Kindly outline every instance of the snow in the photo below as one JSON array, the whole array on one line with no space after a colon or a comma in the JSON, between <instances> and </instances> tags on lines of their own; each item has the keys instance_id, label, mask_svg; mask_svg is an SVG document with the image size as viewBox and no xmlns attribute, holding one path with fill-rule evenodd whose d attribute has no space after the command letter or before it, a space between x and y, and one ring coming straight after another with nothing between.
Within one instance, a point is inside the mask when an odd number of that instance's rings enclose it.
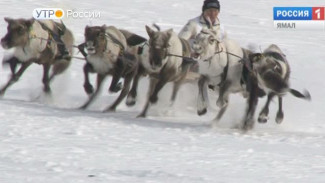
<instances>
[{"instance_id":1,"label":"snow","mask_svg":"<svg viewBox=\"0 0 325 183\"><path fill-rule=\"evenodd\" d=\"M10 87L0 103L0 183L30 182L37 183L122 182L187 182L296 182L325 182L325 115L323 107L325 100L323 96L325 85L323 80L325 68L324 56L325 44L324 32L310 31L274 31L273 26L273 6L323 6L325 1L285 0L279 1L271 0L221 1L220 20L224 25L229 37L239 42L242 46L253 47L258 51L273 43L278 44L286 54L292 69L291 87L299 90L308 89L313 97L311 102L300 100L289 95L284 98L284 122L279 125L274 122L278 101L271 102L270 117L268 124L256 124L254 130L244 133L234 127L239 124L245 109L245 102L240 96L232 95L230 101L230 107L222 120L214 130L210 126L210 122L216 114L215 97L211 92L209 113L202 117L196 116L196 102L197 88L196 84L186 84L181 90L174 106L170 108L168 102L171 92L170 84L161 91L159 104L150 109L148 118L144 119L135 118L143 106L148 84L146 79L141 80L139 90L139 102L135 107L129 108L123 103L118 108L117 113L102 113L101 111L115 100L118 94L108 94L109 77L100 96L87 111L76 110L88 98L83 90L83 61L74 59L71 66L65 74L58 76L52 84L53 94L51 98L40 93L42 88L41 80L42 68L37 65L32 66L14 86ZM173 28L177 33L187 21L200 14L202 2L194 0L181 1L173 0L157 0L89 1L83 0L75 1L5 0L0 2L2 8L1 17L31 17L34 8L43 7L57 7L79 11L101 11L101 19L64 19L65 24L73 31L77 45L83 41L83 33L85 25L114 25L134 32L147 37L144 26L155 22L164 29ZM0 86L6 82L10 72L8 68L0 67ZM0 32L1 38L6 32L6 22L0 19ZM258 113L266 99L262 99L259 103ZM7 53L0 47L0 58ZM93 75L90 80L96 81Z\"/></svg>"}]
</instances>

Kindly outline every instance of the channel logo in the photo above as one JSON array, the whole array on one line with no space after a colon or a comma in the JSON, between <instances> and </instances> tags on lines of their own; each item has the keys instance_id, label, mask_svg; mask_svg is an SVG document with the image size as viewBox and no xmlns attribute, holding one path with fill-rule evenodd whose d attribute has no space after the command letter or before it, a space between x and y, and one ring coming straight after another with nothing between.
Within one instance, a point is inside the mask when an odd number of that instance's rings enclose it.
<instances>
[{"instance_id":1,"label":"channel logo","mask_svg":"<svg viewBox=\"0 0 325 183\"><path fill-rule=\"evenodd\" d=\"M36 19L62 19L64 16L64 11L62 9L58 8L37 8L33 10L33 17Z\"/></svg>"},{"instance_id":2,"label":"channel logo","mask_svg":"<svg viewBox=\"0 0 325 183\"><path fill-rule=\"evenodd\" d=\"M273 8L274 12L274 20L324 20L324 7L275 7Z\"/></svg>"},{"instance_id":3,"label":"channel logo","mask_svg":"<svg viewBox=\"0 0 325 183\"><path fill-rule=\"evenodd\" d=\"M279 30L279 29L304 30L325 30L324 25L325 27L325 20L324 13L325 7L274 7L273 9L273 13L274 27Z\"/></svg>"}]
</instances>

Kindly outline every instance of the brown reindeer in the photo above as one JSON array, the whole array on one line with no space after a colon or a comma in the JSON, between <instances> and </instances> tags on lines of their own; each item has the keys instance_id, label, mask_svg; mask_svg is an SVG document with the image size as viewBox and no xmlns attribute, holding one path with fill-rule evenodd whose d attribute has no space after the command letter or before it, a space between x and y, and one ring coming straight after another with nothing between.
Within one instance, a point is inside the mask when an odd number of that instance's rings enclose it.
<instances>
[{"instance_id":1,"label":"brown reindeer","mask_svg":"<svg viewBox=\"0 0 325 183\"><path fill-rule=\"evenodd\" d=\"M149 40L148 59L144 60L142 64L150 77L150 82L149 87L148 98L144 108L142 112L137 117L145 117L150 104L155 104L158 100L158 94L160 90L164 87L167 82L173 82L174 84L171 100L172 102L175 100L177 92L180 86L185 80L190 68L191 62L185 63L181 57L190 57L190 48L187 41L181 39L174 33L172 29L165 31L153 31L150 27L146 26L146 30L150 38Z\"/></svg>"},{"instance_id":2,"label":"brown reindeer","mask_svg":"<svg viewBox=\"0 0 325 183\"><path fill-rule=\"evenodd\" d=\"M17 82L27 68L33 63L42 64L44 73L42 81L44 85L43 91L47 93L51 92L50 83L55 75L59 74L66 70L70 63L71 57L62 57L62 54L59 48L66 47L69 55L72 55L72 47L74 40L73 36L70 30L66 28L64 24L48 20L49 21L39 21L32 19L17 19L3 18L8 24L7 33L1 40L1 44L4 49L16 48L11 59L4 60L4 64L9 62L12 74L8 82L0 90L0 96L4 95L8 87ZM16 68L18 64L22 64L20 68L16 73ZM52 66L53 66L51 75L49 74Z\"/></svg>"},{"instance_id":3,"label":"brown reindeer","mask_svg":"<svg viewBox=\"0 0 325 183\"><path fill-rule=\"evenodd\" d=\"M120 102L125 98L129 91L131 82L138 69L138 61L136 57L135 48L130 47L141 41L140 36L133 34L133 37L125 37L123 33L115 27L113 26L106 27L106 25L102 26L95 26L91 27L87 26L85 29L85 43L80 45L79 48L85 57L87 62L84 67L85 82L84 87L86 93L90 95L89 100L82 106L79 108L83 109L87 108L97 96L102 86L102 82L107 75L111 75L113 76L109 91L112 92L118 92L122 87L119 82L120 78L124 77L124 82L122 90L119 96L111 106L105 109L105 111L115 111ZM97 87L94 93L88 76L90 72L97 73ZM84 50L86 47L87 53Z\"/></svg>"},{"instance_id":4,"label":"brown reindeer","mask_svg":"<svg viewBox=\"0 0 325 183\"><path fill-rule=\"evenodd\" d=\"M148 71L146 70L145 63L147 63L149 58L148 44L146 39L142 37L132 33L126 30L120 30L123 34L125 37L127 41L128 47L129 52L133 54L138 62L138 66L136 74L133 79L132 86L128 94L126 101L126 105L128 106L132 106L136 104L137 95L137 91L138 85L140 78L148 75Z\"/></svg>"},{"instance_id":5,"label":"brown reindeer","mask_svg":"<svg viewBox=\"0 0 325 183\"><path fill-rule=\"evenodd\" d=\"M285 55L277 45L272 44L262 53L256 53L250 55L250 60L252 64L252 69L257 79L258 86L263 89L268 96L267 101L265 105L259 115L258 120L261 123L266 123L267 121L269 110L269 105L274 96L278 97L279 104L279 109L276 116L276 122L280 124L283 120L284 116L282 108L282 99L285 94L290 93L296 97L301 98L307 100L311 100L311 97L308 91L304 91L304 94L294 89L290 88L289 80L290 78L290 67Z\"/></svg>"}]
</instances>

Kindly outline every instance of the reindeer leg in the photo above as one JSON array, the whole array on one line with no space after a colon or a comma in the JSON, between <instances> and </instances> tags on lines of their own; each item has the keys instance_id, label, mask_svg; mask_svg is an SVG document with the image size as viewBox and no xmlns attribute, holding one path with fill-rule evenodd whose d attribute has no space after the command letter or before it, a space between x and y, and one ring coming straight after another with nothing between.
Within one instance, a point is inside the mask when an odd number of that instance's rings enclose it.
<instances>
[{"instance_id":1,"label":"reindeer leg","mask_svg":"<svg viewBox=\"0 0 325 183\"><path fill-rule=\"evenodd\" d=\"M109 92L117 93L118 92L122 89L122 83L120 82L119 81L122 76L122 70L121 70L117 68L115 68L112 79L109 90Z\"/></svg>"},{"instance_id":2,"label":"reindeer leg","mask_svg":"<svg viewBox=\"0 0 325 183\"><path fill-rule=\"evenodd\" d=\"M207 111L207 103L208 99L207 90L207 79L206 77L201 75L198 82L199 93L198 94L197 110L197 114L201 116L202 115L204 115Z\"/></svg>"},{"instance_id":3,"label":"reindeer leg","mask_svg":"<svg viewBox=\"0 0 325 183\"><path fill-rule=\"evenodd\" d=\"M231 84L231 82L229 81L224 81L224 82L221 86L219 92L219 96L217 100L216 104L219 108L223 108L226 104L227 106L228 100L228 90Z\"/></svg>"},{"instance_id":4,"label":"reindeer leg","mask_svg":"<svg viewBox=\"0 0 325 183\"><path fill-rule=\"evenodd\" d=\"M132 79L134 75L135 74L131 73L127 75L124 80L123 88L119 96L115 102L108 108L104 110L104 112L115 111L117 106L119 105L121 101L125 98L129 91Z\"/></svg>"},{"instance_id":5,"label":"reindeer leg","mask_svg":"<svg viewBox=\"0 0 325 183\"><path fill-rule=\"evenodd\" d=\"M158 81L158 82L154 89L153 93L152 94L149 99L151 103L155 104L158 100L158 94L159 92L167 82L168 81L162 78Z\"/></svg>"},{"instance_id":6,"label":"reindeer leg","mask_svg":"<svg viewBox=\"0 0 325 183\"><path fill-rule=\"evenodd\" d=\"M269 105L271 101L275 95L274 93L270 93L268 96L267 101L265 105L259 115L258 120L259 123L266 123L268 119L269 109Z\"/></svg>"},{"instance_id":7,"label":"reindeer leg","mask_svg":"<svg viewBox=\"0 0 325 183\"><path fill-rule=\"evenodd\" d=\"M137 116L138 118L141 117L146 117L146 114L148 109L150 105L150 97L152 94L158 82L158 80L154 78L151 78L150 81L149 88L148 97L144 108L142 112Z\"/></svg>"},{"instance_id":8,"label":"reindeer leg","mask_svg":"<svg viewBox=\"0 0 325 183\"><path fill-rule=\"evenodd\" d=\"M217 122L219 122L222 117L227 109L228 105L228 97L229 93L227 91L226 96L225 98L224 96L224 101L226 101L222 107L213 121L214 121L213 126L216 126Z\"/></svg>"},{"instance_id":9,"label":"reindeer leg","mask_svg":"<svg viewBox=\"0 0 325 183\"><path fill-rule=\"evenodd\" d=\"M20 62L16 57L12 57L7 60L3 60L3 65L9 64L11 72L13 75L16 71L16 68L18 63L20 63Z\"/></svg>"},{"instance_id":10,"label":"reindeer leg","mask_svg":"<svg viewBox=\"0 0 325 183\"><path fill-rule=\"evenodd\" d=\"M128 95L126 100L126 104L127 106L131 106L135 105L136 101L137 93L137 89L139 80L142 75L142 72L138 71L138 72L135 76L133 80L133 83L130 91Z\"/></svg>"},{"instance_id":11,"label":"reindeer leg","mask_svg":"<svg viewBox=\"0 0 325 183\"><path fill-rule=\"evenodd\" d=\"M124 69L128 66L124 64L125 60L124 57L120 57L118 58L113 71L113 76L110 87L109 88L109 92L113 92L115 93L119 92L122 88L122 83L120 82L119 81L122 76Z\"/></svg>"},{"instance_id":12,"label":"reindeer leg","mask_svg":"<svg viewBox=\"0 0 325 183\"><path fill-rule=\"evenodd\" d=\"M86 109L93 101L98 95L99 92L101 88L103 82L106 76L106 75L97 74L97 87L95 91L89 98L87 102L78 109Z\"/></svg>"},{"instance_id":13,"label":"reindeer leg","mask_svg":"<svg viewBox=\"0 0 325 183\"><path fill-rule=\"evenodd\" d=\"M279 109L276 116L276 121L278 124L282 123L284 116L282 108L282 97L280 96L278 96L279 105Z\"/></svg>"},{"instance_id":14,"label":"reindeer leg","mask_svg":"<svg viewBox=\"0 0 325 183\"><path fill-rule=\"evenodd\" d=\"M21 66L17 73L12 74L11 78L10 79L6 84L5 86L1 88L0 92L0 96L3 96L5 93L8 87L10 87L13 83L17 82L24 72L32 63L33 62L23 62Z\"/></svg>"},{"instance_id":15,"label":"reindeer leg","mask_svg":"<svg viewBox=\"0 0 325 183\"><path fill-rule=\"evenodd\" d=\"M89 72L92 72L93 70L93 68L91 64L87 63L84 66L83 70L84 74L84 86L83 84L85 92L89 95L93 93L94 91L93 87L90 82L89 79Z\"/></svg>"},{"instance_id":16,"label":"reindeer leg","mask_svg":"<svg viewBox=\"0 0 325 183\"><path fill-rule=\"evenodd\" d=\"M256 108L258 101L258 96L257 91L258 93L258 87L257 83L256 78L251 78L249 83L248 84L249 90L248 107L242 128L242 129L246 131L247 130L252 129L254 125L254 116Z\"/></svg>"},{"instance_id":17,"label":"reindeer leg","mask_svg":"<svg viewBox=\"0 0 325 183\"><path fill-rule=\"evenodd\" d=\"M43 91L46 93L50 93L51 91L51 89L49 85L49 76L50 66L51 68L50 64L43 64L43 77L42 81L44 86Z\"/></svg>"},{"instance_id":18,"label":"reindeer leg","mask_svg":"<svg viewBox=\"0 0 325 183\"><path fill-rule=\"evenodd\" d=\"M222 117L226 110L228 106L228 102L223 108L221 108L216 117L215 120L216 121L218 122Z\"/></svg>"},{"instance_id":19,"label":"reindeer leg","mask_svg":"<svg viewBox=\"0 0 325 183\"><path fill-rule=\"evenodd\" d=\"M171 105L170 103L171 107L174 103L178 92L180 87L181 86L183 82L182 81L184 80L179 80L181 81L174 82L172 94L171 99Z\"/></svg>"},{"instance_id":20,"label":"reindeer leg","mask_svg":"<svg viewBox=\"0 0 325 183\"><path fill-rule=\"evenodd\" d=\"M93 87L90 82L89 79L89 72L94 72L92 65L86 62L86 63L83 68L84 76L85 80L84 81L84 88L85 92L89 95L93 93L94 91ZM83 44L78 45L78 48L82 55L86 58L87 58L87 54L84 49L85 49L85 43L81 43Z\"/></svg>"},{"instance_id":21,"label":"reindeer leg","mask_svg":"<svg viewBox=\"0 0 325 183\"><path fill-rule=\"evenodd\" d=\"M226 105L222 108L220 110L217 115L214 119L212 123L212 127L214 128L218 125L217 124L220 120L227 109L228 105L228 103L226 103Z\"/></svg>"},{"instance_id":22,"label":"reindeer leg","mask_svg":"<svg viewBox=\"0 0 325 183\"><path fill-rule=\"evenodd\" d=\"M219 95L219 97L217 101L217 104L220 108L221 106L220 110L214 120L215 122L215 124L221 119L227 109L228 105L229 95L230 94L228 90L230 85L230 84L231 83L226 81L224 87L221 89L223 90L221 95ZM225 86L226 85L228 86Z\"/></svg>"}]
</instances>

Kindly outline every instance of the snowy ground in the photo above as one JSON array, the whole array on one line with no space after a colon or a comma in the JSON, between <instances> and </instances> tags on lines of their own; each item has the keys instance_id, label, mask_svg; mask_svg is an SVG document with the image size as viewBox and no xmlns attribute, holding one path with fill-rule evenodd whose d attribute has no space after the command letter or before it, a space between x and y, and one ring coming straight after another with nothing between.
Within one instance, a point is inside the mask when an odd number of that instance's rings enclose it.
<instances>
[{"instance_id":1,"label":"snowy ground","mask_svg":"<svg viewBox=\"0 0 325 183\"><path fill-rule=\"evenodd\" d=\"M288 95L284 100L285 118L283 124L278 125L274 123L277 101L272 103L269 124L257 124L252 131L245 133L233 128L239 123L245 108L245 101L237 95L231 97L231 106L216 129L210 129L210 123L217 110L212 100L209 113L203 117L197 117L195 103L197 90L195 85L187 85L181 89L178 99L174 107L169 109L167 101L170 94L170 85L161 92L160 98L164 101L152 108L148 119L139 119L135 118L142 108L147 88L147 80L143 79L140 84L140 101L134 108L127 108L123 103L116 113L101 113L118 95L107 94L108 80L104 90L98 100L86 111L75 110L87 99L82 87L83 76L82 71L83 61L75 60L67 72L61 76L57 77L52 86L53 92L52 98L42 97L35 100L41 93L41 67L36 65L27 71L19 82L10 88L0 103L0 183L16 183L29 182L33 183L122 182L253 182L325 182L325 115L323 107L325 103L324 92L325 84L323 80L325 68L325 32L299 31L295 32L277 31L273 30L272 11L274 6L324 6L325 1L285 0L230 0L222 1L220 18L230 37L236 40L243 46L251 46L263 49L272 43L278 44L285 52L292 68L292 87L301 90L305 88L309 90L313 98L312 102L303 101ZM132 31L146 37L144 26L156 22L164 29L173 28L177 33L188 20L200 14L202 1L192 0L183 1L171 0L141 0L105 1L67 0L63 1L11 0L2 0L0 4L2 8L0 15L0 37L6 33L6 23L1 19L6 16L13 17L31 17L33 8L44 7L57 7L79 11L100 11L103 16L99 19L64 19L65 24L74 32L77 44L83 42L83 33L85 25L112 25ZM0 86L8 80L9 69L0 67ZM6 52L0 47L0 58ZM266 99L260 101L259 109Z\"/></svg>"}]
</instances>

